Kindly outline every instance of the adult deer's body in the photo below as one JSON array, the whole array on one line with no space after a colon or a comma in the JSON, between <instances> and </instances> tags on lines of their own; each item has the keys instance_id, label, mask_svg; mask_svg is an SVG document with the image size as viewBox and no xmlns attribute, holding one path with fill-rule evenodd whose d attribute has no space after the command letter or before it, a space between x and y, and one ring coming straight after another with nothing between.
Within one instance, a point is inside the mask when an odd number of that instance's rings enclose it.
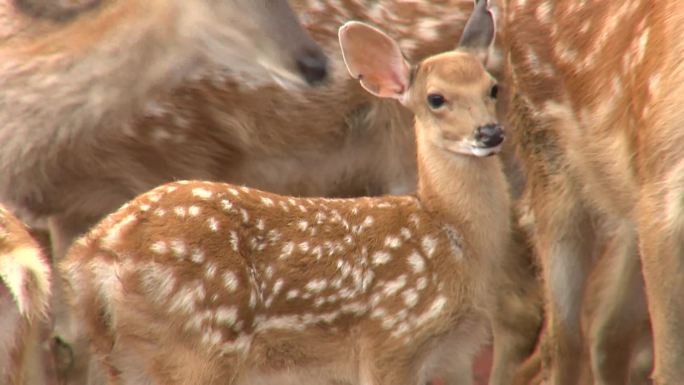
<instances>
[{"instance_id":1,"label":"adult deer's body","mask_svg":"<svg viewBox=\"0 0 684 385\"><path fill-rule=\"evenodd\" d=\"M77 215L76 223L65 223L66 228L77 227L80 232L88 227L80 222L96 219L126 199L129 190L143 181L125 183L95 170L94 164L135 173L135 161L107 156L109 151L119 156L116 146L136 147L127 136L126 126L141 113L146 102L168 94L193 75L214 68L246 74L255 81L270 77L289 85L319 82L326 77L326 57L298 22L286 0L272 1L147 1L131 0L109 1L87 0L65 4L50 1L4 0L0 5L1 35L0 54L0 144L0 161L3 171L0 175L0 199L39 217ZM54 233L59 256L71 241L62 235L65 230ZM144 152L138 151L135 157L138 162L147 164ZM94 173L87 176L79 172L79 163ZM113 186L103 193L102 183ZM75 195L81 196L78 203L73 203Z\"/></svg>"},{"instance_id":2,"label":"adult deer's body","mask_svg":"<svg viewBox=\"0 0 684 385\"><path fill-rule=\"evenodd\" d=\"M626 371L611 372L604 369L619 366L626 368L635 328L640 327L641 311L630 302L640 296L638 249L641 254L648 303L654 331L655 363L654 379L657 384L674 384L684 379L684 286L682 236L682 185L684 178L684 154L679 148L682 138L682 93L684 86L684 46L681 42L684 14L684 3L680 1L657 1L590 2L568 1L509 1L506 10L507 26L504 34L509 43L512 78L516 92L511 111L528 179L536 230L536 247L541 257L547 289L552 384L574 383L581 342L579 320L582 292L592 261L594 223L617 229L618 254L613 268L623 270L622 279L613 279L608 302L601 306L589 334L597 342L592 348L594 372L598 383L624 383Z\"/></svg>"},{"instance_id":3,"label":"adult deer's body","mask_svg":"<svg viewBox=\"0 0 684 385\"><path fill-rule=\"evenodd\" d=\"M247 74L258 79L272 76L284 84L316 83L326 76L326 57L298 22L286 0L204 1L129 0L65 2L22 0L0 2L1 37L0 55L0 200L20 210L54 222L55 257L60 257L77 232L85 230L89 223L129 198L130 191L157 180L117 179L103 169L136 176L136 164L150 165L161 177L174 178L155 167L154 152L143 151L135 140L127 139L125 125L140 115L145 103L173 90L196 72L218 67ZM79 331L71 329L59 303L61 295L57 284L54 298L57 333L72 345ZM83 371L80 350L75 347L69 378L77 383ZM126 157L116 146L128 148L132 157Z\"/></svg>"},{"instance_id":4,"label":"adult deer's body","mask_svg":"<svg viewBox=\"0 0 684 385\"><path fill-rule=\"evenodd\" d=\"M437 375L452 383L469 383L471 359L487 330L486 313L491 306L490 279L498 261L506 252L509 239L509 208L506 182L497 157L486 157L497 152L504 137L494 115L494 81L476 57L484 57L493 37L493 21L484 1L477 8L470 32L466 31L459 50L432 57L411 69L395 42L381 32L362 23L350 23L340 29L340 40L349 70L374 95L398 99L416 114L419 175L418 196L350 199L292 198L232 185L204 182L182 182L162 186L132 201L75 244L62 267L70 286L74 311L87 328L95 352L109 370L111 383L284 383L421 384Z\"/></svg>"},{"instance_id":5,"label":"adult deer's body","mask_svg":"<svg viewBox=\"0 0 684 385\"><path fill-rule=\"evenodd\" d=\"M52 380L46 371L49 366L50 357L43 347L43 334L46 329L45 321L47 316L50 293L50 267L37 243L30 235L22 223L0 205L0 385L52 384Z\"/></svg>"}]
</instances>

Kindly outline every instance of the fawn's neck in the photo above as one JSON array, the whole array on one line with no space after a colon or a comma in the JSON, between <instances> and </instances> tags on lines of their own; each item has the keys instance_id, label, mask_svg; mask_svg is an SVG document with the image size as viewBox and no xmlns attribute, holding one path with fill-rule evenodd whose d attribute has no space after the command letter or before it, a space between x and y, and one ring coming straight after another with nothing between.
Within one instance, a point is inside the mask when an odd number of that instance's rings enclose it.
<instances>
[{"instance_id":1,"label":"fawn's neck","mask_svg":"<svg viewBox=\"0 0 684 385\"><path fill-rule=\"evenodd\" d=\"M466 248L480 260L484 259L494 262L502 256L509 240L510 224L510 207L507 183L498 157L494 156L483 158L451 153L434 144L424 135L417 122L418 196L425 208L447 224L452 225L462 236Z\"/></svg>"}]
</instances>

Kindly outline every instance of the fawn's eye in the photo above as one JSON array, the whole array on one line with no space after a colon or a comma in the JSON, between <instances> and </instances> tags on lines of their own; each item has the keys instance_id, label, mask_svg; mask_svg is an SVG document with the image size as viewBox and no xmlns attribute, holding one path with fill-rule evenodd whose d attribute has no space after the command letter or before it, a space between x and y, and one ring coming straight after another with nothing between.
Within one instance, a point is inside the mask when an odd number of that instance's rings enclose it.
<instances>
[{"instance_id":1,"label":"fawn's eye","mask_svg":"<svg viewBox=\"0 0 684 385\"><path fill-rule=\"evenodd\" d=\"M494 84L491 88L489 94L490 97L494 99L496 99L498 95L499 88L497 84Z\"/></svg>"},{"instance_id":2,"label":"fawn's eye","mask_svg":"<svg viewBox=\"0 0 684 385\"><path fill-rule=\"evenodd\" d=\"M436 109L442 106L443 106L446 101L443 95L435 93L431 93L433 94L428 94L427 98L427 102L430 107L434 109Z\"/></svg>"}]
</instances>

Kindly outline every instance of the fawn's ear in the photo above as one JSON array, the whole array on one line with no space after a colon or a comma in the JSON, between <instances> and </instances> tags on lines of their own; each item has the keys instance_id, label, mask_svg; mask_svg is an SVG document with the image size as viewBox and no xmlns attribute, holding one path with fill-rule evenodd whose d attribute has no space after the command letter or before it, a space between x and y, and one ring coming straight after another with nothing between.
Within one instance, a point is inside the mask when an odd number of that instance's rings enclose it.
<instances>
[{"instance_id":1,"label":"fawn's ear","mask_svg":"<svg viewBox=\"0 0 684 385\"><path fill-rule=\"evenodd\" d=\"M464 30L462 34L457 48L467 50L476 56L484 63L487 58L489 49L494 40L496 32L494 17L488 6L488 0L475 0L475 7L467 22Z\"/></svg>"},{"instance_id":2,"label":"fawn's ear","mask_svg":"<svg viewBox=\"0 0 684 385\"><path fill-rule=\"evenodd\" d=\"M383 32L371 26L360 22L352 21L344 24L339 30L338 34L344 61L351 76L360 81L361 85L370 93L380 97L393 98L403 101L409 87L411 67L405 59L397 43Z\"/></svg>"}]
</instances>

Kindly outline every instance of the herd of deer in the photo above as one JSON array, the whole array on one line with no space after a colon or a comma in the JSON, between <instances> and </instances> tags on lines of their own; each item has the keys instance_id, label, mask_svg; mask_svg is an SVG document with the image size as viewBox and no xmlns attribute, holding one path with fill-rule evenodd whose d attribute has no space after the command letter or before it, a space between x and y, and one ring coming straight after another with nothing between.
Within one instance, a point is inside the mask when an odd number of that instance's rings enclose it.
<instances>
[{"instance_id":1,"label":"herd of deer","mask_svg":"<svg viewBox=\"0 0 684 385\"><path fill-rule=\"evenodd\" d=\"M474 357L492 335L494 354L489 384L679 384L684 378L684 151L678 150L684 131L684 41L684 0L475 0L373 0L0 0L0 201L30 228L0 206L0 385L223 384L472 384Z\"/></svg>"}]
</instances>

